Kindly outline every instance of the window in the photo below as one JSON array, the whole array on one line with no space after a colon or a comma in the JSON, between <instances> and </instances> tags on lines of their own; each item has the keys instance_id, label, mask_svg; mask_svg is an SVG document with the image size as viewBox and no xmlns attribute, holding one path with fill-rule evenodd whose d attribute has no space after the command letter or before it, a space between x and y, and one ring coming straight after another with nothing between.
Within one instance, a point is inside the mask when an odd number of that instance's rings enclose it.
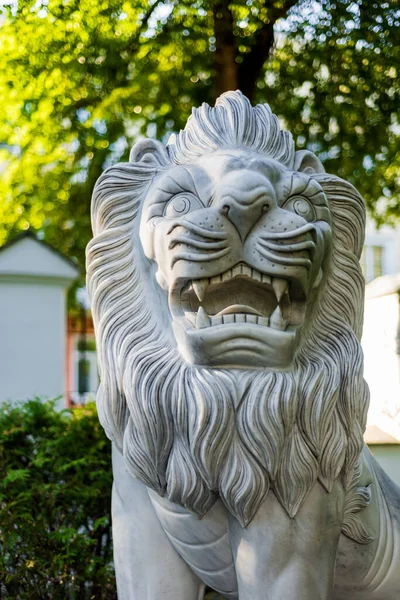
<instances>
[{"instance_id":1,"label":"window","mask_svg":"<svg viewBox=\"0 0 400 600\"><path fill-rule=\"evenodd\" d=\"M360 259L360 265L365 279L367 279L367 270L366 251L366 246L364 246L362 252Z\"/></svg>"},{"instance_id":2,"label":"window","mask_svg":"<svg viewBox=\"0 0 400 600\"><path fill-rule=\"evenodd\" d=\"M380 277L383 273L383 247L381 246L371 246L372 250L373 258L373 278Z\"/></svg>"},{"instance_id":3,"label":"window","mask_svg":"<svg viewBox=\"0 0 400 600\"><path fill-rule=\"evenodd\" d=\"M362 254L360 260L360 264L365 278L367 282L372 280L383 275L384 273L384 245L365 245L363 249Z\"/></svg>"},{"instance_id":4,"label":"window","mask_svg":"<svg viewBox=\"0 0 400 600\"><path fill-rule=\"evenodd\" d=\"M82 395L90 391L90 361L84 358L80 358L78 364L78 394Z\"/></svg>"}]
</instances>

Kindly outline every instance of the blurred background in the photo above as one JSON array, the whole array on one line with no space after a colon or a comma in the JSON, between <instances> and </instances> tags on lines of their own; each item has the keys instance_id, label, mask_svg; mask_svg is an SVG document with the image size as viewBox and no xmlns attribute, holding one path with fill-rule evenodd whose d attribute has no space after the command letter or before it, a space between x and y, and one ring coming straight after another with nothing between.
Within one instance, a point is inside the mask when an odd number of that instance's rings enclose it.
<instances>
[{"instance_id":1,"label":"blurred background","mask_svg":"<svg viewBox=\"0 0 400 600\"><path fill-rule=\"evenodd\" d=\"M95 181L107 166L127 159L131 145L140 138L149 137L166 142L170 134L183 128L193 106L206 102L213 104L217 96L228 89L240 89L254 102L268 102L283 126L291 131L298 149L308 148L318 155L327 170L351 181L364 196L368 210L366 240L361 262L366 280L365 326L364 331L365 375L371 390L371 408L365 440L392 477L400 484L400 85L400 8L398 2L335 0L198 0L162 1L134 0L17 0L0 4L0 398L12 404L35 397L57 398L56 409L83 406L94 396L98 385L95 338L85 286L85 247L90 238L90 198ZM59 597L42 591L34 598Z\"/></svg>"}]
</instances>

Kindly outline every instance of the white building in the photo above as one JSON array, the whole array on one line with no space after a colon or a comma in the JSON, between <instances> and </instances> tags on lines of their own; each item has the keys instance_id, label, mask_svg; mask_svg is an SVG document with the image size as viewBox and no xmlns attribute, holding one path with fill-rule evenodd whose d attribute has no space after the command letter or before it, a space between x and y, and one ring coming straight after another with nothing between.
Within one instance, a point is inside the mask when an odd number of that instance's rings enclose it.
<instances>
[{"instance_id":1,"label":"white building","mask_svg":"<svg viewBox=\"0 0 400 600\"><path fill-rule=\"evenodd\" d=\"M400 228L382 227L378 231L372 223L367 224L366 239L361 261L367 283L365 304L364 327L362 342L364 354L364 371L371 393L371 401L365 438L375 456L393 479L400 485L400 306L399 302L400 282Z\"/></svg>"},{"instance_id":2,"label":"white building","mask_svg":"<svg viewBox=\"0 0 400 600\"><path fill-rule=\"evenodd\" d=\"M378 277L385 275L395 275L400 272L400 227L394 228L387 226L383 226L378 230L374 223L368 220L366 230L365 244L360 261L364 274L367 283Z\"/></svg>"},{"instance_id":3,"label":"white building","mask_svg":"<svg viewBox=\"0 0 400 600\"><path fill-rule=\"evenodd\" d=\"M78 275L78 270L74 263L34 236L29 232L25 232L0 249L0 401L13 401L30 399L36 396L54 398L65 395L66 338L67 324L66 293L68 288Z\"/></svg>"}]
</instances>

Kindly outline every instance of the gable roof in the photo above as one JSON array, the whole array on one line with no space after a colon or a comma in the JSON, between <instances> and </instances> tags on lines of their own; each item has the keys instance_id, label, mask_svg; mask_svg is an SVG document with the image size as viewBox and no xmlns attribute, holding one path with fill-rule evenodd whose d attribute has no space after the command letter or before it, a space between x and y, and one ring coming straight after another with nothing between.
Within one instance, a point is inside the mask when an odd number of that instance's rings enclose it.
<instances>
[{"instance_id":1,"label":"gable roof","mask_svg":"<svg viewBox=\"0 0 400 600\"><path fill-rule=\"evenodd\" d=\"M398 273L394 275L387 275L381 276L373 280L366 285L366 300L397 293L400 291L400 273Z\"/></svg>"},{"instance_id":2,"label":"gable roof","mask_svg":"<svg viewBox=\"0 0 400 600\"><path fill-rule=\"evenodd\" d=\"M18 235L0 248L0 276L19 276L38 277L68 280L72 281L78 277L80 270L77 264L44 241L39 239L35 234L28 230Z\"/></svg>"},{"instance_id":3,"label":"gable roof","mask_svg":"<svg viewBox=\"0 0 400 600\"><path fill-rule=\"evenodd\" d=\"M393 444L400 445L400 440L394 437L376 425L368 424L364 435L364 439L367 444Z\"/></svg>"}]
</instances>

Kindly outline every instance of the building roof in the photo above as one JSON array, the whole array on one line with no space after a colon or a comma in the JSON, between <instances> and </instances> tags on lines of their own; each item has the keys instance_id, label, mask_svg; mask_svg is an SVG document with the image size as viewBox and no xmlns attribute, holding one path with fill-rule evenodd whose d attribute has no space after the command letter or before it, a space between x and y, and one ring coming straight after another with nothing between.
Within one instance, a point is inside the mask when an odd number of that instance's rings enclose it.
<instances>
[{"instance_id":1,"label":"building roof","mask_svg":"<svg viewBox=\"0 0 400 600\"><path fill-rule=\"evenodd\" d=\"M376 278L366 285L366 299L371 299L396 293L400 292L400 273L394 275L386 275Z\"/></svg>"},{"instance_id":2,"label":"building roof","mask_svg":"<svg viewBox=\"0 0 400 600\"><path fill-rule=\"evenodd\" d=\"M66 281L72 281L78 277L80 270L77 264L44 241L37 238L35 234L28 230L22 233L11 240L0 248L0 277L28 277L57 279Z\"/></svg>"},{"instance_id":3,"label":"building roof","mask_svg":"<svg viewBox=\"0 0 400 600\"><path fill-rule=\"evenodd\" d=\"M368 444L393 444L400 445L400 440L394 437L381 429L375 425L367 425L367 427L364 436L365 442Z\"/></svg>"}]
</instances>

